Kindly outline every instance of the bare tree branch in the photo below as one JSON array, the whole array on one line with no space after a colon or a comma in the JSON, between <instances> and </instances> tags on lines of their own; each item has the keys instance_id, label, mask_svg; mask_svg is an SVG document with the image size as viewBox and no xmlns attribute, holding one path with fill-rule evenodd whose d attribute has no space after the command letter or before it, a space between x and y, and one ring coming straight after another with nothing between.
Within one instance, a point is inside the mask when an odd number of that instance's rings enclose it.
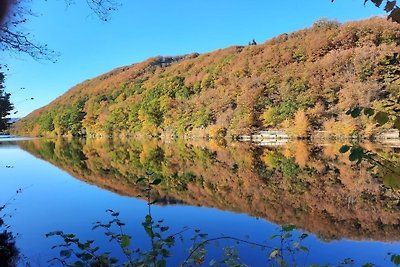
<instances>
[{"instance_id":1,"label":"bare tree branch","mask_svg":"<svg viewBox=\"0 0 400 267\"><path fill-rule=\"evenodd\" d=\"M33 35L23 29L23 25L27 22L29 17L36 16L30 8L31 0L0 0L0 51L5 52L28 55L36 60L48 60L55 61L57 54L46 45L36 41L33 36ZM88 6L99 19L106 21L109 19L111 13L116 10L120 5L118 0L85 0ZM63 0L69 5L75 4L75 0Z\"/></svg>"},{"instance_id":2,"label":"bare tree branch","mask_svg":"<svg viewBox=\"0 0 400 267\"><path fill-rule=\"evenodd\" d=\"M0 23L0 51L17 54L26 54L35 59L36 60L50 60L54 61L57 56L55 52L47 47L47 45L37 42L30 33L23 30L23 25L27 22L27 18L34 16L34 12L29 8L30 0L10 0L11 6L5 19Z\"/></svg>"}]
</instances>

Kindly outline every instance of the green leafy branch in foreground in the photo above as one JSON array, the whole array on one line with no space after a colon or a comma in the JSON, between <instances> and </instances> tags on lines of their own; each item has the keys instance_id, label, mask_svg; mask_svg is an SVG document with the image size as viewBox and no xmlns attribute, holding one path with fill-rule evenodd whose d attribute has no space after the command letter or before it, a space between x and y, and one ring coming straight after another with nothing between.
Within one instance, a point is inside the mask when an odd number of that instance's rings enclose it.
<instances>
[{"instance_id":1,"label":"green leafy branch in foreground","mask_svg":"<svg viewBox=\"0 0 400 267\"><path fill-rule=\"evenodd\" d=\"M125 224L118 218L119 213L111 210L107 210L113 218L110 222L103 224L97 221L92 229L102 228L110 241L115 241L127 259L123 262L112 255L117 252L102 252L100 247L94 245L94 240L90 240L82 242L73 234L66 234L61 231L56 231L46 234L47 237L55 236L59 237L63 240L61 244L51 247L59 250L59 257L55 257L48 262L53 263L59 262L62 266L76 267L93 266L103 267L110 266L129 266L158 267L167 266L166 259L172 257L171 248L176 245L176 237L180 237L183 242L182 234L186 229L174 234L170 234L165 237L163 235L168 232L169 227L162 225L162 220L155 222L150 215L146 215L145 220L142 224L147 234L151 241L151 249L146 251L139 248L132 248L131 244L132 237L124 233L124 228ZM206 263L207 247L211 245L218 245L217 241L233 241L234 243L223 248L224 255L221 260L211 259L208 263L209 266L225 266L244 267L249 265L242 263L238 252L235 246L241 244L245 244L265 250L267 250L266 255L268 266L299 266L296 262L296 257L298 252L308 252L308 248L300 244L308 235L303 233L298 240L294 242L292 231L296 228L291 225L282 227L279 234L271 236L271 239L279 239L280 246L275 247L229 236L223 236L212 238L208 238L208 234L203 233L199 230L195 230L193 236L189 239L193 243L187 252L187 257L178 265L182 267L189 266L198 266Z\"/></svg>"},{"instance_id":2,"label":"green leafy branch in foreground","mask_svg":"<svg viewBox=\"0 0 400 267\"><path fill-rule=\"evenodd\" d=\"M138 184L144 184L149 208L142 225L147 235L150 246L148 250L138 247L134 247L131 236L125 233L125 223L121 221L119 212L108 209L107 211L113 219L106 223L96 222L92 229L102 229L110 242L115 242L126 259L117 258L118 252L104 252L100 247L95 245L95 240L82 241L73 234L67 234L61 231L50 232L45 236L50 237L54 236L62 239L61 243L51 248L58 250L59 256L51 259L49 263L58 263L64 266L76 267L89 266L135 266L158 267L167 266L167 259L172 257L172 248L177 245L176 240L185 241L192 243L183 256L187 255L179 265L183 267L188 266L198 266L207 263L211 266L226 266L243 267L248 265L242 263L236 246L240 244L258 248L262 250L270 266L297 266L296 257L299 252L308 252L307 248L300 243L307 237L307 234L302 234L297 241L293 240L293 231L295 227L291 225L282 227L279 233L271 236L271 240L279 238L277 247L263 243L258 243L243 239L230 236L220 236L211 238L197 228L189 239L182 234L190 229L184 228L176 233L170 233L169 227L165 225L163 220L155 221L151 213L151 207L155 202L150 200L150 193L153 187L161 183L161 179L152 177L153 173L149 172L146 176L137 180ZM218 242L230 242L222 249L223 255L222 259L206 259L208 247L212 245L218 246ZM141 240L140 244L147 243Z\"/></svg>"},{"instance_id":3,"label":"green leafy branch in foreground","mask_svg":"<svg viewBox=\"0 0 400 267\"><path fill-rule=\"evenodd\" d=\"M374 170L376 175L378 175L383 180L386 185L397 188L400 187L400 164L398 160L394 159L386 158L383 156L368 150L359 145L343 145L338 152L345 153L349 152L349 160L356 163L357 165L364 161L365 161L371 164L370 171ZM363 114L374 120L380 127L392 121L394 127L400 130L400 118L398 115L400 110L396 109L396 103L391 102L386 105L390 110L389 112L382 111L378 111L374 109L365 107L354 107L349 109L346 114L356 118Z\"/></svg>"},{"instance_id":4,"label":"green leafy branch in foreground","mask_svg":"<svg viewBox=\"0 0 400 267\"><path fill-rule=\"evenodd\" d=\"M380 126L382 126L389 122L393 122L393 127L399 130L400 130L400 118L399 114L400 110L395 107L395 103L391 101L384 107L388 107L392 108L391 111L379 111L375 109L367 107L363 107L359 106L351 108L346 112L346 115L350 115L351 117L356 118L363 114L371 118Z\"/></svg>"},{"instance_id":5,"label":"green leafy branch in foreground","mask_svg":"<svg viewBox=\"0 0 400 267\"><path fill-rule=\"evenodd\" d=\"M64 242L52 247L59 250L59 257L51 258L50 263L59 263L63 266L74 267L106 267L110 266L161 267L167 266L167 258L173 257L171 250L176 244L177 237L184 242L182 233L188 229L163 237L164 233L168 233L168 227L162 225L162 220L155 222L150 215L146 215L145 220L142 224L148 236L151 240L151 250L145 250L132 248L132 237L124 233L124 224L119 218L119 213L109 209L107 212L114 218L110 222L103 224L97 221L92 229L103 228L108 239L117 243L126 257L125 262L115 256L116 252L101 252L101 248L95 246L93 240L81 242L74 234L66 234L61 231L50 232L47 237L56 236L61 238ZM310 252L309 248L303 245L303 241L309 236L305 232L298 236L293 231L297 228L293 225L287 225L281 227L277 234L270 235L270 240L278 241L276 246L268 245L228 236L209 238L208 234L195 230L195 234L189 240L194 243L187 251L187 256L178 266L182 267L206 265L216 267L222 266L237 267L245 267L249 266L242 262L236 245L244 244L261 249L266 257L265 266L293 267L302 266L322 267L339 266L355 266L355 260L347 258L334 265L329 264L321 265L301 263L300 253L306 253L306 259ZM233 241L234 243L226 246L221 249L223 253L222 259L207 259L208 248L212 245L219 246L218 241ZM400 255L388 253L391 263L400 266ZM365 263L363 267L379 267L372 263Z\"/></svg>"},{"instance_id":6,"label":"green leafy branch in foreground","mask_svg":"<svg viewBox=\"0 0 400 267\"><path fill-rule=\"evenodd\" d=\"M146 177L141 178L136 181L145 186L149 210L142 224L148 239L137 242L132 242L132 237L125 232L126 224L121 221L119 212L110 209L106 211L111 216L111 220L105 223L99 222L94 223L93 229L102 229L109 241L117 244L119 251L106 252L95 244L95 240L82 241L73 234L67 234L61 231L55 231L47 234L47 237L58 237L62 239L61 243L52 247L57 250L60 256L52 258L49 263L58 263L63 266L74 267L136 266L147 267L162 267L168 265L168 259L174 256L183 258L177 266L183 267L206 265L217 267L222 266L242 267L249 266L242 262L238 249L238 245L247 245L254 249L260 249L262 254L265 258L264 262L265 266L278 266L282 267L291 266L305 266L307 262L301 263L302 255L307 259L310 251L303 241L309 236L305 233L296 233L294 224L283 226L266 241L259 243L231 236L224 236L211 237L197 229L191 234L182 235L190 229L184 227L180 232L172 233L169 227L165 225L164 220L154 220L151 211L151 207L155 202L150 200L150 193L153 187L163 183L161 179L152 177L153 173L147 173ZM181 241L183 245L186 241L191 243L184 253L179 255L173 255L172 250L176 251L177 240ZM209 255L211 246L219 247L219 242L223 242L224 246L220 249L222 253L219 259L213 258ZM346 259L336 265L322 265L326 266L354 266L354 260ZM389 254L391 262L396 265L400 265L400 256L396 254ZM363 267L378 266L371 263L366 263ZM317 267L318 265L307 265Z\"/></svg>"},{"instance_id":7,"label":"green leafy branch in foreground","mask_svg":"<svg viewBox=\"0 0 400 267\"><path fill-rule=\"evenodd\" d=\"M364 161L370 163L369 170L374 172L378 177L382 179L385 185L396 189L400 188L400 167L399 162L393 160L387 159L377 154L365 149L358 145L344 145L338 150L342 153L346 153L349 152L349 160L356 163L357 165Z\"/></svg>"}]
</instances>

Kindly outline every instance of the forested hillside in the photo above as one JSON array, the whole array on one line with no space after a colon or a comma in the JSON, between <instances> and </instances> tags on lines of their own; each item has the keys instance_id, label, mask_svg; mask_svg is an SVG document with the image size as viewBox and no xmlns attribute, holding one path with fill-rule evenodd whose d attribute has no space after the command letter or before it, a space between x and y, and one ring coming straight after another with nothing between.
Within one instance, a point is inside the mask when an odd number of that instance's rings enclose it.
<instances>
[{"instance_id":1,"label":"forested hillside","mask_svg":"<svg viewBox=\"0 0 400 267\"><path fill-rule=\"evenodd\" d=\"M343 24L322 20L315 23L311 28L288 34L283 34L260 45L235 46L205 54L194 54L178 57L155 57L141 63L116 69L99 77L82 82L48 105L32 113L15 125L14 132L22 135L95 135L99 134L140 135L156 135L229 136L249 133L259 129L274 128L284 129L293 135L304 135L313 130L322 130L339 135L349 135L356 131L369 135L375 131L374 123L366 117L352 118L344 113L352 106L359 105L387 111L386 102L390 99L398 102L400 95L400 25L381 18L373 18L367 20ZM391 109L400 108L395 105Z\"/></svg>"}]
</instances>

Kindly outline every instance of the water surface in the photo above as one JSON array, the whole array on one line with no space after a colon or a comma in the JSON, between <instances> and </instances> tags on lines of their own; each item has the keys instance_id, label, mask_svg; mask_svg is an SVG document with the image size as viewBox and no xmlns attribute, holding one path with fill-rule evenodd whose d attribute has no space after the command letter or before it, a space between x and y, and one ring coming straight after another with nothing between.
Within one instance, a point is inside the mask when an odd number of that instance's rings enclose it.
<instances>
[{"instance_id":1,"label":"water surface","mask_svg":"<svg viewBox=\"0 0 400 267\"><path fill-rule=\"evenodd\" d=\"M183 243L179 241L171 250L172 258L167 262L171 266L176 266L186 258L197 228L211 237L230 236L279 247L279 240L269 240L271 235L278 233L281 225L295 224L299 230L295 234L310 233L303 243L311 252L297 254L294 259L302 266L327 263L336 264L346 258L353 258L358 264L372 262L385 266L389 264L387 252L400 252L400 224L399 191L393 187L393 182L384 181L369 173L366 164L355 166L343 155L337 152L341 144L307 144L300 142L293 142L277 148L259 147L242 143L226 144L214 141L171 142L151 141L69 140L54 140L36 139L5 142L0 146L1 190L0 203L5 203L20 187L24 190L7 206L7 212L13 216L7 219L14 233L18 233L17 244L21 252L34 265L48 266L46 261L59 254L50 248L57 243L57 238L46 238L45 234L56 229L76 234L83 239L95 239L102 249L114 252L119 256L117 246L106 239L101 231L91 230L93 222L110 220L110 215L104 210L111 209L120 211L122 220L127 223L126 232L133 237L133 246L150 247L150 242L141 224L148 212L146 184L135 182L150 171L152 180L160 178L161 183L153 187L150 194L151 201L157 201L151 207L152 216L170 227L169 232L175 233L187 228L183 233ZM268 259L270 251L264 251L247 245L221 241L219 246L212 244L208 247L204 265L208 266L210 259L222 259L224 246L235 246L241 257L241 261L251 266L267 266L273 263ZM398 150L369 144L369 148L398 158Z\"/></svg>"}]
</instances>

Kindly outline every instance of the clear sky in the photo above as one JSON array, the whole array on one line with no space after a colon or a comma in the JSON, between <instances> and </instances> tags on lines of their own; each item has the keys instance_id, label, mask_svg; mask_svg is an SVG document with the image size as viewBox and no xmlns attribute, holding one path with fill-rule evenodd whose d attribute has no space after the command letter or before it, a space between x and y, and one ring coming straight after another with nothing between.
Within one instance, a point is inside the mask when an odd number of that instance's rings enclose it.
<instances>
[{"instance_id":1,"label":"clear sky","mask_svg":"<svg viewBox=\"0 0 400 267\"><path fill-rule=\"evenodd\" d=\"M376 8L370 3L363 5L364 0L337 0L333 3L329 0L289 0L283 1L253 0L120 0L122 4L118 11L114 12L108 22L102 22L95 16L82 0L76 0L77 4L67 7L63 0L32 0L32 8L37 15L23 27L34 35L36 40L46 44L60 54L57 63L33 60L27 56L4 53L0 55L0 61L8 64L10 70L6 82L7 91L13 92L12 99L18 112L16 116L21 117L48 103L65 92L77 83L96 76L117 67L138 62L157 55L177 55L195 52L203 53L233 45L245 45L254 38L259 44L281 33L290 32L311 26L314 21L321 18L336 19L340 22L361 19L383 14L382 10ZM26 100L33 96L34 100Z\"/></svg>"}]
</instances>

